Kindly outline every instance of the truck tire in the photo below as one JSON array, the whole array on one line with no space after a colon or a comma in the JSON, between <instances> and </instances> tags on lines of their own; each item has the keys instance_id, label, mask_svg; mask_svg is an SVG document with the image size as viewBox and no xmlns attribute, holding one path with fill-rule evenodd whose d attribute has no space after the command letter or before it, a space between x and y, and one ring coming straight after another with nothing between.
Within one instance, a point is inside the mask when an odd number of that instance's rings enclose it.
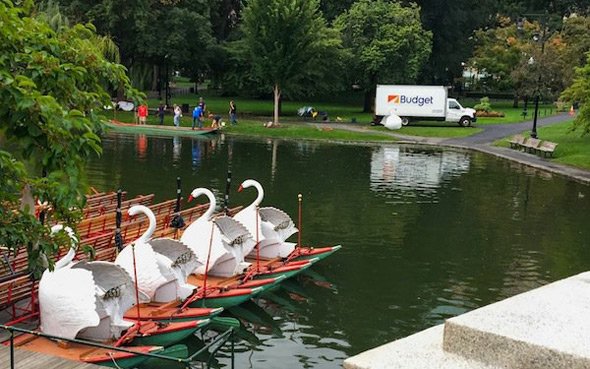
<instances>
[{"instance_id":1,"label":"truck tire","mask_svg":"<svg viewBox=\"0 0 590 369\"><path fill-rule=\"evenodd\" d=\"M461 127L466 127L471 126L471 118L467 116L462 116L458 123Z\"/></svg>"},{"instance_id":2,"label":"truck tire","mask_svg":"<svg viewBox=\"0 0 590 369\"><path fill-rule=\"evenodd\" d=\"M409 125L410 121L408 117L400 117L401 119L402 126L405 126Z\"/></svg>"}]
</instances>

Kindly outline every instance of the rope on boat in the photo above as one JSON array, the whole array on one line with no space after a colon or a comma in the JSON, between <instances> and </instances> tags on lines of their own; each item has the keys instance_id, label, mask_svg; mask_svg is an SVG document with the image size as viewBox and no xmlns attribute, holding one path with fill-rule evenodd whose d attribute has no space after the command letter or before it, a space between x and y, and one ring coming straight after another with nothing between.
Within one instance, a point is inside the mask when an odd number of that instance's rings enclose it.
<instances>
[{"instance_id":1,"label":"rope on boat","mask_svg":"<svg viewBox=\"0 0 590 369\"><path fill-rule=\"evenodd\" d=\"M108 354L108 355L111 359L114 365L117 369L122 369L117 363L111 352L106 353Z\"/></svg>"}]
</instances>

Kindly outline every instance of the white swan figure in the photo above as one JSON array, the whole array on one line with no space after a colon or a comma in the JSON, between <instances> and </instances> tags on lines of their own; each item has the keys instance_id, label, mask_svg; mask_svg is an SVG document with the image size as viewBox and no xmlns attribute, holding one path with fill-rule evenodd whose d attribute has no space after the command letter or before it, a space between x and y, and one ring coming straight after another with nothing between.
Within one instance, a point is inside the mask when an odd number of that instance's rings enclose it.
<instances>
[{"instance_id":1,"label":"white swan figure","mask_svg":"<svg viewBox=\"0 0 590 369\"><path fill-rule=\"evenodd\" d=\"M260 183L252 179L246 179L240 186L238 191L242 191L244 188L255 187L257 191L257 197L249 206L243 209L234 216L233 218L243 223L256 240L256 232L258 231L259 253L260 257L268 259L279 257L287 257L294 249L297 244L284 241L298 231L290 217L284 212L278 209L271 207L258 208L258 216L256 213L258 207L262 201L264 194L263 188ZM252 249L244 248L244 256L249 255L255 258L257 254L253 247ZM258 230L255 224L258 223Z\"/></svg>"},{"instance_id":2,"label":"white swan figure","mask_svg":"<svg viewBox=\"0 0 590 369\"><path fill-rule=\"evenodd\" d=\"M226 249L223 244L221 230L217 227L214 228L212 218L216 205L216 200L213 193L209 190L205 188L197 188L192 191L189 200L204 195L208 197L209 201L209 207L205 213L186 228L180 240L190 248L195 254L197 258L203 265L197 268L193 271L198 274L205 274L207 259L209 255L209 261L207 273L216 276L227 277L235 275L240 273L247 269L250 264L243 262L243 257L236 259L230 250ZM211 243L211 251L208 250Z\"/></svg>"},{"instance_id":3,"label":"white swan figure","mask_svg":"<svg viewBox=\"0 0 590 369\"><path fill-rule=\"evenodd\" d=\"M66 256L55 263L53 271L45 270L39 283L38 291L40 310L40 328L42 332L53 335L72 339L76 337L79 331L87 327L98 326L100 319L96 309L96 300L94 290L95 284L93 276L89 271L71 268L71 264L75 254L75 250L72 246ZM76 240L71 229L66 227L65 230L73 240ZM52 227L52 233L64 228L60 225Z\"/></svg>"},{"instance_id":4,"label":"white swan figure","mask_svg":"<svg viewBox=\"0 0 590 369\"><path fill-rule=\"evenodd\" d=\"M133 323L123 319L124 313L136 303L135 288L133 281L125 269L111 262L99 261L90 262L82 261L71 266L71 270L87 271L91 273L94 281L94 293L96 301L96 305L94 309L99 316L100 322L98 325L85 328L79 332L78 337L91 340L100 341L106 341L120 338L123 331L131 327ZM147 296L140 294L140 302L145 302L149 301Z\"/></svg>"},{"instance_id":5,"label":"white swan figure","mask_svg":"<svg viewBox=\"0 0 590 369\"><path fill-rule=\"evenodd\" d=\"M138 290L148 296L151 301L160 302L168 302L179 298L183 299L189 296L193 292L185 287L186 280L179 280L177 273L170 268L171 264L170 260L165 256L154 251L148 241L151 237L156 227L156 220L152 211L144 205L135 205L130 208L128 212L131 216L135 215L139 213L143 213L149 218L149 226L145 233L133 243L135 248L135 258ZM123 249L116 258L115 263L121 266L135 279L134 268L133 251L131 243Z\"/></svg>"},{"instance_id":6,"label":"white swan figure","mask_svg":"<svg viewBox=\"0 0 590 369\"><path fill-rule=\"evenodd\" d=\"M245 226L229 216L220 216L212 220L221 233L223 246L233 255L234 259L240 263L244 262L243 250L247 247L251 247L255 242Z\"/></svg>"},{"instance_id":7,"label":"white swan figure","mask_svg":"<svg viewBox=\"0 0 590 369\"><path fill-rule=\"evenodd\" d=\"M154 251L162 257L160 260L165 262L165 266L173 272L177 279L179 291L178 292L179 297L183 299L191 295L194 291L195 287L187 282L188 276L196 269L202 265L192 250L188 246L181 242L170 238L159 238L157 239L152 239L149 243Z\"/></svg>"}]
</instances>

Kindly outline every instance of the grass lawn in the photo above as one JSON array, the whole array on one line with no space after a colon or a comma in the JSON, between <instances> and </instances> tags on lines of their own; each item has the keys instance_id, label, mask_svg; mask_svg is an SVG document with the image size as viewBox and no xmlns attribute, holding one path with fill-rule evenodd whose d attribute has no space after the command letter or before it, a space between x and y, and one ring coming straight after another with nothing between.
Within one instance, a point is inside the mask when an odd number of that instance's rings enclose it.
<instances>
[{"instance_id":1,"label":"grass lawn","mask_svg":"<svg viewBox=\"0 0 590 369\"><path fill-rule=\"evenodd\" d=\"M230 134L237 134L249 136L275 137L284 138L296 138L326 140L351 141L395 141L395 138L381 132L376 131L358 132L330 128L320 129L309 125L298 123L282 123L281 127L270 129L263 126L264 120L239 120L238 126L230 126L226 119L223 120L228 124L224 129L224 132ZM115 117L112 112L104 115L109 119L115 119L122 122L126 122L130 123L134 122L134 113L130 112L122 112L118 111ZM192 124L192 118L189 114L182 117L181 126L189 128ZM159 125L159 119L154 115L150 115L147 120L147 124ZM173 122L172 115L165 115L164 126L172 126ZM209 127L212 121L206 119L204 126Z\"/></svg>"},{"instance_id":2,"label":"grass lawn","mask_svg":"<svg viewBox=\"0 0 590 369\"><path fill-rule=\"evenodd\" d=\"M541 140L546 140L557 143L559 143L553 155L553 161L563 164L585 169L590 169L590 137L580 137L579 131L570 132L572 121L568 121L563 123L553 125L549 127L540 127L538 130L538 135ZM494 143L498 146L509 146L508 141L510 137L505 138Z\"/></svg>"}]
</instances>

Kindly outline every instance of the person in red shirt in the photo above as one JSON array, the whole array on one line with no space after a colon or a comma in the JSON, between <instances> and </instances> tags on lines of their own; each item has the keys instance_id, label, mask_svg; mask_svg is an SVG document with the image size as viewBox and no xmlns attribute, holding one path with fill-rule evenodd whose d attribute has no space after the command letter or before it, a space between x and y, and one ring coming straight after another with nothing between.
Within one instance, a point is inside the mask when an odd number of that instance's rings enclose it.
<instances>
[{"instance_id":1,"label":"person in red shirt","mask_svg":"<svg viewBox=\"0 0 590 369\"><path fill-rule=\"evenodd\" d=\"M139 124L146 124L146 122L148 114L148 109L147 105L143 104L138 107L138 112Z\"/></svg>"}]
</instances>

